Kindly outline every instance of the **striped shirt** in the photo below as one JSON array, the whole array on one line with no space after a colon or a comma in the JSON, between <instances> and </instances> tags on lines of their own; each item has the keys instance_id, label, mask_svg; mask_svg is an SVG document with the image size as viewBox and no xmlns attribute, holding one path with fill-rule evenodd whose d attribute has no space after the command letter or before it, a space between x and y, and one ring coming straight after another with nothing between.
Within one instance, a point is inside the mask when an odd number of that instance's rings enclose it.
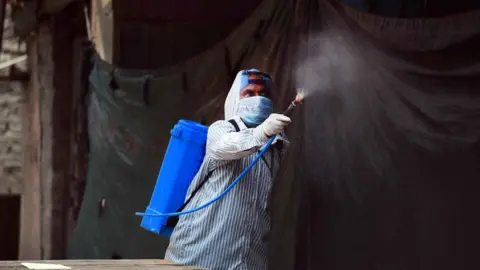
<instances>
[{"instance_id":1,"label":"striped shirt","mask_svg":"<svg viewBox=\"0 0 480 270\"><path fill-rule=\"evenodd\" d=\"M270 222L267 210L267 198L274 179L283 160L289 143L284 135L278 137L272 146L257 163L231 191L218 201L208 207L196 212L181 216L172 234L165 258L175 263L215 270L245 270L267 269L267 246L265 237L270 228ZM213 171L207 181L196 194L184 210L191 209L201 205L217 196L227 188L255 158L268 139L263 133L246 127L239 118L234 117L240 129L237 133L235 127L227 121L218 121L211 125L208 132L206 155L202 165L187 193L187 199L193 190L199 185L209 172Z\"/></svg>"}]
</instances>

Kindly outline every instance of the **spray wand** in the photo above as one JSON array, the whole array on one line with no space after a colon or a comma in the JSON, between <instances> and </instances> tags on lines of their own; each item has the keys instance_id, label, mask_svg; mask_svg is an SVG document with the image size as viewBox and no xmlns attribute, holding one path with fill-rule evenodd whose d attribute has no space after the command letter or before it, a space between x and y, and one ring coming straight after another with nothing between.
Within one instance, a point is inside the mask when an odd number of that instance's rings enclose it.
<instances>
[{"instance_id":1,"label":"spray wand","mask_svg":"<svg viewBox=\"0 0 480 270\"><path fill-rule=\"evenodd\" d=\"M257 156L241 174L220 194L206 203L193 209L188 210L179 212L165 213L159 213L149 214L137 212L136 215L139 216L160 217L165 216L178 216L187 214L195 212L207 207L220 199L225 195L245 176L258 161L263 155L270 147L274 141L277 135L272 136ZM304 97L302 94L297 94L294 100L290 104L283 114L287 116L292 112L295 107L303 103Z\"/></svg>"},{"instance_id":2,"label":"spray wand","mask_svg":"<svg viewBox=\"0 0 480 270\"><path fill-rule=\"evenodd\" d=\"M299 105L303 103L304 97L302 94L297 94L295 98L284 112L283 114L287 116L289 116L289 115L297 105Z\"/></svg>"}]
</instances>

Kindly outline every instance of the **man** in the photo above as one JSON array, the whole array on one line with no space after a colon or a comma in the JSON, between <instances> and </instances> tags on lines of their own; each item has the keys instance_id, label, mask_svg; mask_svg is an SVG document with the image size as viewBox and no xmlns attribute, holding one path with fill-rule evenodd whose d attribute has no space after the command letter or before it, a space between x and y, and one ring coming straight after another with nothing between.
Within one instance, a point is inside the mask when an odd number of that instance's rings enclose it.
<instances>
[{"instance_id":1,"label":"man","mask_svg":"<svg viewBox=\"0 0 480 270\"><path fill-rule=\"evenodd\" d=\"M205 158L199 171L189 188L187 199L194 193L184 210L197 207L217 196L227 188L255 158L261 149L273 135L278 135L272 146L244 178L224 197L210 206L197 212L181 216L172 234L165 258L177 264L195 266L213 270L246 269L251 270L267 268L267 245L264 239L270 228L270 221L267 212L267 199L273 180L282 164L289 143L283 133L284 129L291 121L289 117L279 114L273 114L273 103L269 98L272 94L270 76L257 70L253 69L239 72L236 77L225 102L225 120L218 121L209 126Z\"/></svg>"}]
</instances>

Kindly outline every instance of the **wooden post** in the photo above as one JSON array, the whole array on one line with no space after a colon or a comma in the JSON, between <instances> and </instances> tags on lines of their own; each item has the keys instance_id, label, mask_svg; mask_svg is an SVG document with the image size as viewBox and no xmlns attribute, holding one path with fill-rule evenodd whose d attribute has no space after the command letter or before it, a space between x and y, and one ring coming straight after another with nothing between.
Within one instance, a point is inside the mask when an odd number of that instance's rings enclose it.
<instances>
[{"instance_id":1,"label":"wooden post","mask_svg":"<svg viewBox=\"0 0 480 270\"><path fill-rule=\"evenodd\" d=\"M75 228L78 215L82 202L86 179L86 171L88 160L88 137L86 120L87 116L85 100L87 89L85 89L86 83L82 81L82 76L85 53L83 43L85 42L84 38L77 38L73 44L73 53L72 92L71 128L70 137L70 162L69 173L70 179L69 192L71 204L68 210L66 238L68 241Z\"/></svg>"},{"instance_id":2,"label":"wooden post","mask_svg":"<svg viewBox=\"0 0 480 270\"><path fill-rule=\"evenodd\" d=\"M27 126L25 157L25 191L23 195L20 246L20 259L62 259L66 257L67 244L70 230L68 226L70 199L70 181L71 137L72 127L71 123L74 74L72 75L74 50L81 48L73 45L77 37L85 37L85 27L82 3L76 2L69 5L47 20L40 23L34 36L31 37L28 46L30 65L31 78L27 101L25 117L27 122Z\"/></svg>"},{"instance_id":3,"label":"wooden post","mask_svg":"<svg viewBox=\"0 0 480 270\"><path fill-rule=\"evenodd\" d=\"M25 150L24 165L23 169L24 173L24 187L22 195L21 212L21 221L19 247L19 260L37 260L42 258L41 249L41 150L41 143L40 94L40 85L38 55L38 36L31 36L28 41L28 49L30 73L30 81L26 95L26 102L24 115L25 131Z\"/></svg>"},{"instance_id":4,"label":"wooden post","mask_svg":"<svg viewBox=\"0 0 480 270\"><path fill-rule=\"evenodd\" d=\"M113 54L114 50L113 45L114 17L112 5L112 0L91 0L91 15L92 39L95 45L97 52L102 59L110 63L114 63Z\"/></svg>"}]
</instances>

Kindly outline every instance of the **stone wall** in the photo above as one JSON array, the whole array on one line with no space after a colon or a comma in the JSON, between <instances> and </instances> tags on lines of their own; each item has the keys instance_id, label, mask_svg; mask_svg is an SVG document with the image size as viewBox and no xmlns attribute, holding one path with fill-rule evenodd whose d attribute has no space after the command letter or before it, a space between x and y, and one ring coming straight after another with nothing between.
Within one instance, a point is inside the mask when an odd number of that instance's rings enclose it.
<instances>
[{"instance_id":1,"label":"stone wall","mask_svg":"<svg viewBox=\"0 0 480 270\"><path fill-rule=\"evenodd\" d=\"M21 86L16 85L12 85L8 82L0 83L0 194L17 194L21 193L22 181L23 177L22 170L23 157L22 128L22 117L21 117L23 97L23 91Z\"/></svg>"},{"instance_id":2,"label":"stone wall","mask_svg":"<svg viewBox=\"0 0 480 270\"><path fill-rule=\"evenodd\" d=\"M0 103L0 194L19 194L22 192L23 174L22 170L23 158L23 124L22 124L25 95L25 86L22 82L5 80L12 71L11 68L0 69ZM13 27L10 19L10 9L8 5L7 6L5 17L2 51L0 55L0 63L22 56L26 53L26 45L13 35ZM13 66L18 71L26 71L26 60Z\"/></svg>"}]
</instances>

